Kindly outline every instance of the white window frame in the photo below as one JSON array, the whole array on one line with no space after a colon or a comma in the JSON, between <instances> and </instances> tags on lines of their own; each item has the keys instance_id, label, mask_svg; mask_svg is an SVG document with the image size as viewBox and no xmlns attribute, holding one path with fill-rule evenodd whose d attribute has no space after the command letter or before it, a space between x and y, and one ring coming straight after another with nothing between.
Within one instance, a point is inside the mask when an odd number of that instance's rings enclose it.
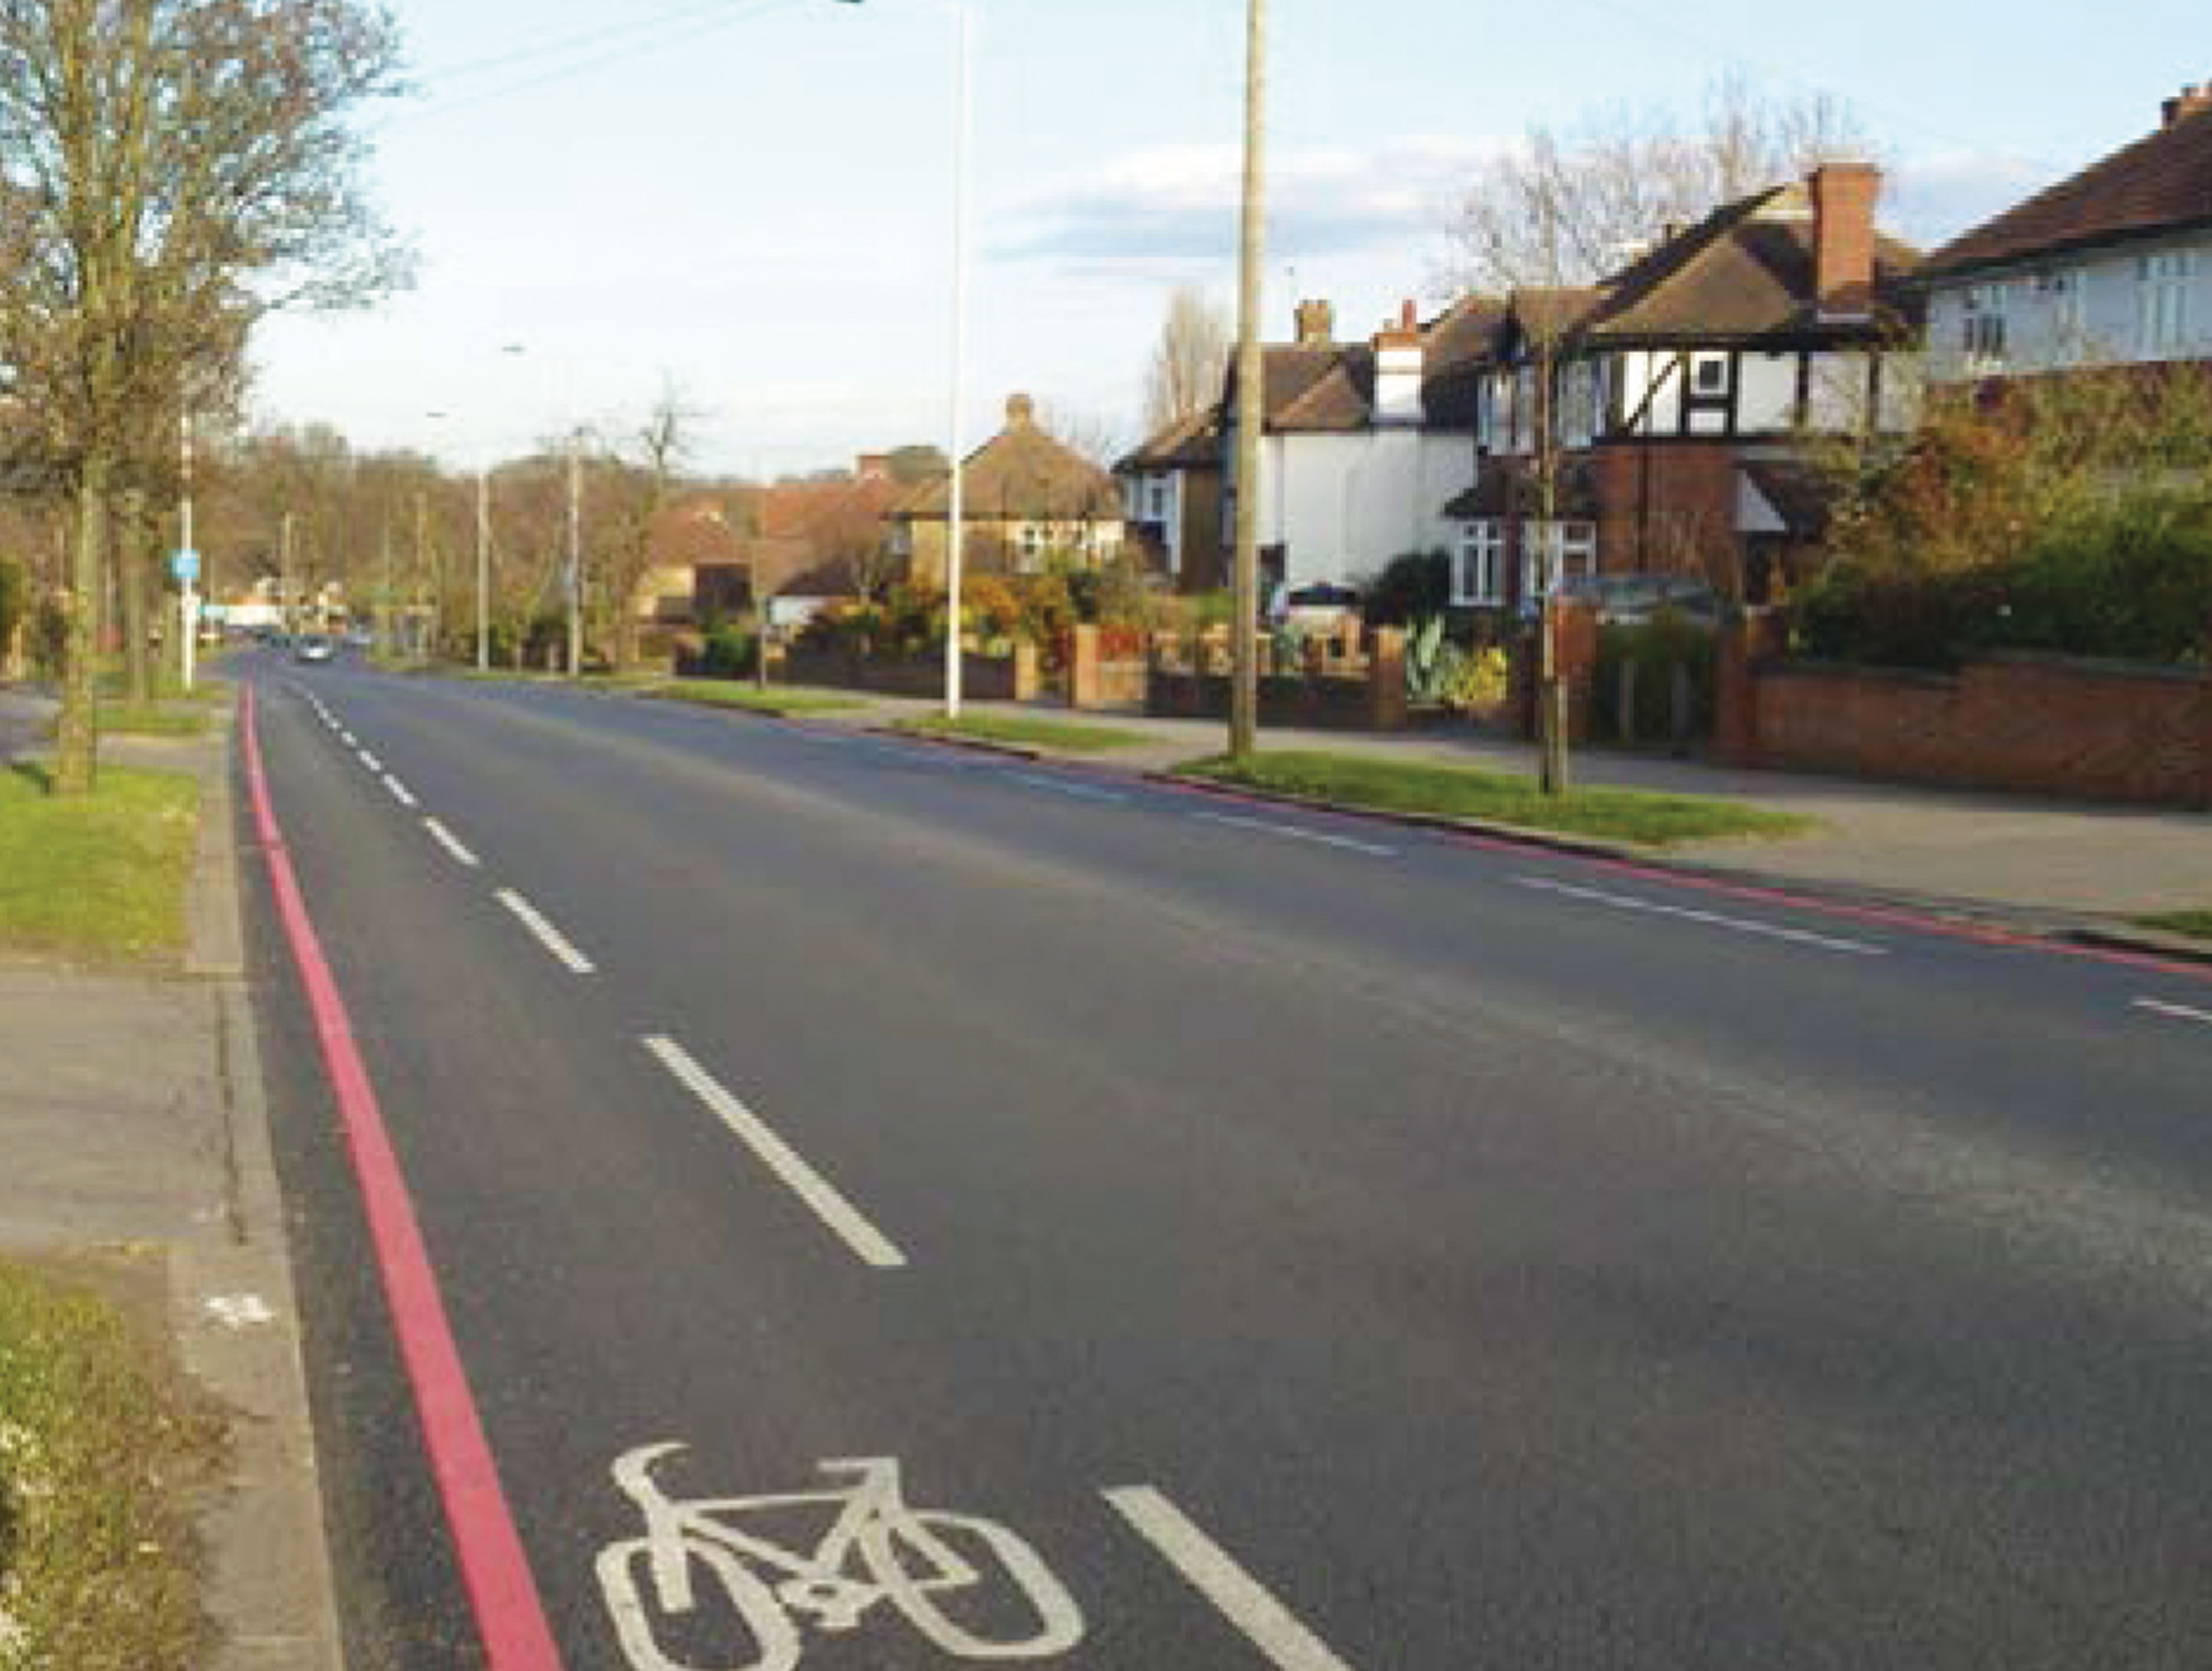
<instances>
[{"instance_id":1,"label":"white window frame","mask_svg":"<svg viewBox=\"0 0 2212 1671\"><path fill-rule=\"evenodd\" d=\"M1157 477L1149 479L1147 484L1146 520L1164 524L1168 515L1168 483L1165 478Z\"/></svg>"},{"instance_id":2,"label":"white window frame","mask_svg":"<svg viewBox=\"0 0 2212 1671\"><path fill-rule=\"evenodd\" d=\"M1962 296L1961 347L1969 371L1992 372L2003 370L2007 358L2007 287L2002 282L1967 286Z\"/></svg>"},{"instance_id":3,"label":"white window frame","mask_svg":"<svg viewBox=\"0 0 2212 1671\"><path fill-rule=\"evenodd\" d=\"M2136 265L2137 292L2137 340L2139 352L2148 359L2192 347L2195 335L2191 318L2192 293L2196 277L2196 254L2193 250L2158 252L2138 257Z\"/></svg>"},{"instance_id":4,"label":"white window frame","mask_svg":"<svg viewBox=\"0 0 2212 1671\"><path fill-rule=\"evenodd\" d=\"M1504 525L1497 520L1485 519L1464 524L1453 567L1453 604L1461 606L1494 606L1502 602L1506 545Z\"/></svg>"},{"instance_id":5,"label":"white window frame","mask_svg":"<svg viewBox=\"0 0 2212 1671\"><path fill-rule=\"evenodd\" d=\"M1548 596L1561 581L1594 576L1597 571L1596 524L1592 521L1566 519L1548 522L1533 520L1524 524L1524 595L1537 600Z\"/></svg>"},{"instance_id":6,"label":"white window frame","mask_svg":"<svg viewBox=\"0 0 2212 1671\"><path fill-rule=\"evenodd\" d=\"M1041 571L1047 544L1043 529L1034 522L1022 524L1018 537L1018 571L1026 574L1037 573Z\"/></svg>"},{"instance_id":7,"label":"white window frame","mask_svg":"<svg viewBox=\"0 0 2212 1671\"><path fill-rule=\"evenodd\" d=\"M1692 398L1711 400L1727 398L1733 391L1733 359L1727 351L1693 351L1689 357L1688 394ZM1707 371L1718 373L1710 387L1705 381Z\"/></svg>"}]
</instances>

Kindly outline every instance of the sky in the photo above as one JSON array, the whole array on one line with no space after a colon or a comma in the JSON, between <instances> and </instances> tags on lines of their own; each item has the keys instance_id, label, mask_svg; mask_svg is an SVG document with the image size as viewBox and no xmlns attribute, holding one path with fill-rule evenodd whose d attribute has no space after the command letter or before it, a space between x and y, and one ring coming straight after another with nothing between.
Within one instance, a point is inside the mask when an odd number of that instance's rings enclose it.
<instances>
[{"instance_id":1,"label":"sky","mask_svg":"<svg viewBox=\"0 0 2212 1671\"><path fill-rule=\"evenodd\" d=\"M255 341L257 422L332 424L360 448L414 448L466 469L521 453L578 423L619 437L672 390L690 416L692 470L761 477L846 465L859 453L947 439L959 0L389 0L407 39L409 95L368 112L374 195L418 257L414 285L362 312L272 319ZM2159 100L2212 74L2200 0L2136 0L2124 13L2072 0L1875 0L1781 12L1770 0L1550 0L1539 6L1466 0L1268 0L1266 335L1286 337L1296 299L1332 300L1342 336L1369 333L1409 296L1436 310L1450 206L1474 165L1536 124L1567 128L1606 108L1694 111L1723 75L1784 100L1823 92L1845 101L1889 165L1884 227L1930 247L2156 126ZM1233 299L1244 71L1245 0L971 0L969 301L960 421L970 446L992 432L1017 390L1070 430L1136 441L1147 359L1176 284Z\"/></svg>"}]
</instances>

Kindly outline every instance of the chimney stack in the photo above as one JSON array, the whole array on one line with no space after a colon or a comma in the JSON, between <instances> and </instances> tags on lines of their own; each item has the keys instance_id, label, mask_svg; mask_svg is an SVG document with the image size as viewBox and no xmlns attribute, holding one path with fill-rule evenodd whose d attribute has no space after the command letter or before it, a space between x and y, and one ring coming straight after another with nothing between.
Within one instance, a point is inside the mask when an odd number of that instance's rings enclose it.
<instances>
[{"instance_id":1,"label":"chimney stack","mask_svg":"<svg viewBox=\"0 0 2212 1671\"><path fill-rule=\"evenodd\" d=\"M1325 347L1334 346L1334 307L1328 300L1315 300L1298 302L1295 311L1296 342L1301 347Z\"/></svg>"},{"instance_id":2,"label":"chimney stack","mask_svg":"<svg viewBox=\"0 0 2212 1671\"><path fill-rule=\"evenodd\" d=\"M1035 407L1031 396L1023 393L1015 393L1008 397L1006 404L1006 419L1008 430L1034 425Z\"/></svg>"},{"instance_id":3,"label":"chimney stack","mask_svg":"<svg viewBox=\"0 0 2212 1671\"><path fill-rule=\"evenodd\" d=\"M2161 108L2162 126L2170 128L2182 121L2212 108L2212 82L2200 86L2194 84L2184 86L2178 95L2163 101Z\"/></svg>"},{"instance_id":4,"label":"chimney stack","mask_svg":"<svg viewBox=\"0 0 2212 1671\"><path fill-rule=\"evenodd\" d=\"M1404 301L1397 322L1384 324L1372 338L1374 359L1373 420L1379 427L1420 425L1425 416L1422 391L1425 354L1416 303L1410 299Z\"/></svg>"},{"instance_id":5,"label":"chimney stack","mask_svg":"<svg viewBox=\"0 0 2212 1671\"><path fill-rule=\"evenodd\" d=\"M1859 162L1830 162L1814 169L1807 181L1813 209L1813 242L1817 314L1827 321L1865 320L1872 316L1875 243L1875 210L1880 191L1881 171L1873 164Z\"/></svg>"}]
</instances>

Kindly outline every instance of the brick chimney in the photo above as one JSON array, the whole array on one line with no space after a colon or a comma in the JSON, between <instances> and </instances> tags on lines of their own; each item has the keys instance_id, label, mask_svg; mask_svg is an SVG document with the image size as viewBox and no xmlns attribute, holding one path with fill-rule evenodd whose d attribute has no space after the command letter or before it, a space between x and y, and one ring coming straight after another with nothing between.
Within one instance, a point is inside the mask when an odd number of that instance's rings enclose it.
<instances>
[{"instance_id":1,"label":"brick chimney","mask_svg":"<svg viewBox=\"0 0 2212 1671\"><path fill-rule=\"evenodd\" d=\"M1821 320L1850 321L1872 317L1875 241L1874 214L1880 189L1881 172L1874 164L1833 161L1814 169L1807 181L1813 209L1813 238L1817 314Z\"/></svg>"},{"instance_id":2,"label":"brick chimney","mask_svg":"<svg viewBox=\"0 0 2212 1671\"><path fill-rule=\"evenodd\" d=\"M1006 404L1006 423L1007 430L1033 426L1035 411L1033 400L1028 394L1015 393L1008 397Z\"/></svg>"},{"instance_id":3,"label":"brick chimney","mask_svg":"<svg viewBox=\"0 0 2212 1671\"><path fill-rule=\"evenodd\" d=\"M2161 106L2162 126L2170 128L2181 121L2212 108L2212 82L2201 86L2194 84L2184 86L2178 95L2164 100Z\"/></svg>"},{"instance_id":4,"label":"brick chimney","mask_svg":"<svg viewBox=\"0 0 2212 1671\"><path fill-rule=\"evenodd\" d=\"M1371 339L1375 358L1374 386L1374 422L1379 426L1419 425L1425 417L1421 390L1424 368L1424 346L1415 301L1406 299L1396 322L1385 324Z\"/></svg>"},{"instance_id":5,"label":"brick chimney","mask_svg":"<svg viewBox=\"0 0 2212 1671\"><path fill-rule=\"evenodd\" d=\"M1300 301L1294 310L1297 346L1307 347L1324 347L1334 346L1334 305L1324 299Z\"/></svg>"}]
</instances>

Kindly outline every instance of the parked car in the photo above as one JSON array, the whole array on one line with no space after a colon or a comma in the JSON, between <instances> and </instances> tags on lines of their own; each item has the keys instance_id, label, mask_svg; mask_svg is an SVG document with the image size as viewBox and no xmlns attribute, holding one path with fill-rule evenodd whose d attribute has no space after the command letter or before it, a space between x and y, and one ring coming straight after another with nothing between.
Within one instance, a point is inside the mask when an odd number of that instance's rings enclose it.
<instances>
[{"instance_id":1,"label":"parked car","mask_svg":"<svg viewBox=\"0 0 2212 1671\"><path fill-rule=\"evenodd\" d=\"M1305 633L1335 631L1347 614L1357 609L1361 596L1356 588L1329 582L1315 582L1294 587L1279 586L1267 608L1267 619L1273 625Z\"/></svg>"},{"instance_id":2,"label":"parked car","mask_svg":"<svg viewBox=\"0 0 2212 1671\"><path fill-rule=\"evenodd\" d=\"M1719 625L1724 602L1707 582L1694 577L1673 574L1630 574L1572 577L1562 583L1558 594L1562 600L1594 605L1602 624L1642 624L1665 608L1690 623L1710 628Z\"/></svg>"},{"instance_id":3,"label":"parked car","mask_svg":"<svg viewBox=\"0 0 2212 1671\"><path fill-rule=\"evenodd\" d=\"M335 657L335 645L332 638L320 634L307 634L297 638L293 651L296 661L315 664L332 662Z\"/></svg>"}]
</instances>

